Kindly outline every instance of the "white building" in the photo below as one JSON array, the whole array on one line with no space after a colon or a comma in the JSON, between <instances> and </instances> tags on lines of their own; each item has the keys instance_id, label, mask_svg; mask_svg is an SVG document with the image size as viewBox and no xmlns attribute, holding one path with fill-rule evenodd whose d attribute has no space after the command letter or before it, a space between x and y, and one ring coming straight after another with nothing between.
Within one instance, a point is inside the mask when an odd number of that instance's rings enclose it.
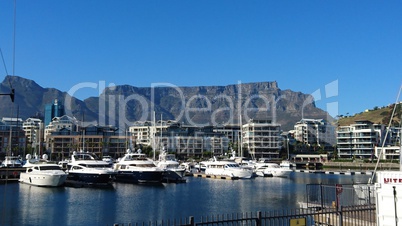
<instances>
[{"instance_id":1,"label":"white building","mask_svg":"<svg viewBox=\"0 0 402 226\"><path fill-rule=\"evenodd\" d=\"M383 137L385 134L385 126L381 124L375 124L366 120L361 121L356 121L355 123L348 126L340 126L337 132L337 143L338 157L343 158L370 158L374 157L375 151L375 147L381 145Z\"/></svg>"},{"instance_id":2,"label":"white building","mask_svg":"<svg viewBox=\"0 0 402 226\"><path fill-rule=\"evenodd\" d=\"M35 150L40 147L44 139L43 123L41 119L33 118L27 118L23 123L23 129L27 138L27 141Z\"/></svg>"},{"instance_id":3,"label":"white building","mask_svg":"<svg viewBox=\"0 0 402 226\"><path fill-rule=\"evenodd\" d=\"M140 122L136 122L131 126L129 128L129 132L135 139L137 145L153 146L157 152L164 148L170 152L175 153L179 156L188 157L192 156L197 157L202 157L207 151L213 155L223 155L228 150L229 140L225 135L225 134L214 131L213 127L196 127L188 125L184 125L172 120L162 121L160 120L154 123L150 121Z\"/></svg>"},{"instance_id":4,"label":"white building","mask_svg":"<svg viewBox=\"0 0 402 226\"><path fill-rule=\"evenodd\" d=\"M149 146L151 146L158 145L153 143L154 142L154 138L158 132L159 134L161 130L162 131L166 131L169 128L176 127L174 128L179 128L181 125L177 122L172 120L162 121L164 120L160 120L155 122L149 121L139 121L135 122L132 126L129 127L129 133L135 138L137 146L139 144Z\"/></svg>"},{"instance_id":5,"label":"white building","mask_svg":"<svg viewBox=\"0 0 402 226\"><path fill-rule=\"evenodd\" d=\"M76 119L76 118L65 115L64 116L58 117L54 117L47 127L46 125L44 136L45 141L46 140L47 136L54 132L60 131L62 129L66 129L70 131L74 131L78 129L78 125L79 123Z\"/></svg>"},{"instance_id":6,"label":"white building","mask_svg":"<svg viewBox=\"0 0 402 226\"><path fill-rule=\"evenodd\" d=\"M295 124L294 129L294 135L296 140L304 144L310 145L327 146L332 146L336 144L336 138L335 127L329 123L325 120L321 119L303 119Z\"/></svg>"},{"instance_id":7,"label":"white building","mask_svg":"<svg viewBox=\"0 0 402 226\"><path fill-rule=\"evenodd\" d=\"M250 155L256 158L279 158L279 152L282 147L281 129L281 125L273 123L271 120L262 120L250 119L246 124L242 125L242 132L243 140L242 138L243 149L247 149Z\"/></svg>"}]
</instances>

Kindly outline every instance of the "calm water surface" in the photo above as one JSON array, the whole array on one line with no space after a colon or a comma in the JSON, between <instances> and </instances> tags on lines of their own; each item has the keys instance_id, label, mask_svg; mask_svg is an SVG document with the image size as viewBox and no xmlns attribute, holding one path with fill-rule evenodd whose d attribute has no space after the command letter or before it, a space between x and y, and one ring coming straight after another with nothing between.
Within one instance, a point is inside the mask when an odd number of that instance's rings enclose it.
<instances>
[{"instance_id":1,"label":"calm water surface","mask_svg":"<svg viewBox=\"0 0 402 226\"><path fill-rule=\"evenodd\" d=\"M114 183L113 188L104 189L96 188L73 188L69 187L53 188L42 188L24 184L12 183L0 185L1 204L0 209L0 225L55 225L59 226L68 225L112 225L116 223L132 223L153 220L170 220L194 216L197 222L202 216L209 216L217 214L226 214L298 208L298 202L305 201L305 188L308 183L326 183L330 184L343 183L358 183L367 182L369 175L334 175L299 173L293 172L289 178L256 178L248 180L233 180L235 181L188 177L187 183L181 184L166 184L159 186Z\"/></svg>"}]
</instances>

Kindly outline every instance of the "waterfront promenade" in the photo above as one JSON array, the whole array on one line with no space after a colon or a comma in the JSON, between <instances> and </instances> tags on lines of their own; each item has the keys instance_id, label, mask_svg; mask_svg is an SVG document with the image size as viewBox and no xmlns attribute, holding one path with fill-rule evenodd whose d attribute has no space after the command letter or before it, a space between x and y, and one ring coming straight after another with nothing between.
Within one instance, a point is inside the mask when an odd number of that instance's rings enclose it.
<instances>
[{"instance_id":1,"label":"waterfront promenade","mask_svg":"<svg viewBox=\"0 0 402 226\"><path fill-rule=\"evenodd\" d=\"M376 163L353 162L324 162L322 167L326 170L330 169L333 170L338 169L339 171L343 171L348 170L355 171L374 170L376 165ZM379 163L377 170L399 170L400 166L399 163Z\"/></svg>"}]
</instances>

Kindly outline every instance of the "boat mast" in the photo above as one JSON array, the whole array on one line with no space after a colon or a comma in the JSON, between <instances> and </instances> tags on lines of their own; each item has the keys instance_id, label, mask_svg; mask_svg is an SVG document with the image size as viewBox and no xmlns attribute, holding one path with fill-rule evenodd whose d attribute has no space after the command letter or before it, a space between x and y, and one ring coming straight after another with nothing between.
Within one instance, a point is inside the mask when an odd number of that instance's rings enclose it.
<instances>
[{"instance_id":1,"label":"boat mast","mask_svg":"<svg viewBox=\"0 0 402 226\"><path fill-rule=\"evenodd\" d=\"M242 102L241 85L241 81L238 81L238 100L239 98L238 107L239 120L240 132L240 145L239 143L240 149L240 157L243 157L243 141L242 124L242 110L241 112L242 106Z\"/></svg>"},{"instance_id":2,"label":"boat mast","mask_svg":"<svg viewBox=\"0 0 402 226\"><path fill-rule=\"evenodd\" d=\"M153 129L152 138L153 142L152 144L153 148L152 146L153 152L153 159L155 162L155 157L156 159L155 155L156 155L155 153L156 149L155 151L156 145L155 139L156 135L156 114L154 110L153 114L154 112L153 117L153 127L152 131Z\"/></svg>"},{"instance_id":3,"label":"boat mast","mask_svg":"<svg viewBox=\"0 0 402 226\"><path fill-rule=\"evenodd\" d=\"M84 114L83 112L82 121L82 132L83 130L82 139L83 139L82 146L82 152L86 151L85 150L85 133L84 118Z\"/></svg>"},{"instance_id":4,"label":"boat mast","mask_svg":"<svg viewBox=\"0 0 402 226\"><path fill-rule=\"evenodd\" d=\"M11 156L12 154L12 123L13 119L12 116L13 112L13 108L11 108L11 115L10 122L11 120L9 127L10 128L9 141L8 146L9 144L9 154L7 155Z\"/></svg>"},{"instance_id":5,"label":"boat mast","mask_svg":"<svg viewBox=\"0 0 402 226\"><path fill-rule=\"evenodd\" d=\"M159 140L160 146L160 150L163 150L162 135L163 125L162 114L161 112L161 116L160 131L160 142Z\"/></svg>"}]
</instances>

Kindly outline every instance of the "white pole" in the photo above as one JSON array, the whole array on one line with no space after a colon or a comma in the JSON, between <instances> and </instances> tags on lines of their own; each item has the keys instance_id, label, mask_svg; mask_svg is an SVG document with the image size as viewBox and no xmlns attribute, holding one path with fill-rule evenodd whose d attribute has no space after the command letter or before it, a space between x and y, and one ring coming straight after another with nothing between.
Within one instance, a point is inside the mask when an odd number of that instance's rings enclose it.
<instances>
[{"instance_id":1,"label":"white pole","mask_svg":"<svg viewBox=\"0 0 402 226\"><path fill-rule=\"evenodd\" d=\"M155 112L154 110L153 119L153 131L152 135L154 136L152 136L153 142L153 159L155 162L155 150L156 146L155 142L156 130L156 117Z\"/></svg>"}]
</instances>

